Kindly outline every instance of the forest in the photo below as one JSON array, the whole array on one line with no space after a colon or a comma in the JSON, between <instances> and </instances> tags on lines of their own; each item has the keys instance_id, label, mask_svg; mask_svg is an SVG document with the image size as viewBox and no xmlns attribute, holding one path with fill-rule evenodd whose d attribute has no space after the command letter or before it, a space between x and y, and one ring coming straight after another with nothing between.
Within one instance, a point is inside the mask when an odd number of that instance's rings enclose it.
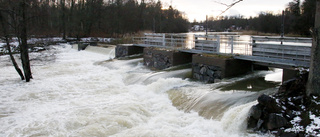
<instances>
[{"instance_id":1,"label":"forest","mask_svg":"<svg viewBox=\"0 0 320 137\"><path fill-rule=\"evenodd\" d=\"M266 11L262 12L256 17L245 18L241 15L235 16L228 16L210 17L207 22L197 22L189 23L186 15L171 6L167 9L163 9L161 1L147 0L142 0L138 2L137 0L0 0L0 18L4 24L0 28L0 32L6 27L6 33L12 36L19 36L23 25L22 24L26 25L27 32L28 37L46 37L59 36L64 38L71 37L81 38L82 37L122 37L126 35L130 35L142 31L146 31L160 33L177 33L186 32L194 25L200 25L207 26L212 31L225 31L244 30L267 33L280 34L283 18L281 13L274 13ZM315 11L314 0L305 0L302 2L299 0L294 0L288 4L284 12L284 33L299 36L311 36L310 29L314 25ZM21 9L25 3L25 10ZM23 16L26 17L23 23ZM4 35L4 33L0 33L0 35Z\"/></svg>"},{"instance_id":2,"label":"forest","mask_svg":"<svg viewBox=\"0 0 320 137\"><path fill-rule=\"evenodd\" d=\"M40 36L62 36L63 38L70 37L86 37L90 36L111 37L120 37L124 35L146 30L162 33L173 32L171 33L188 32L189 23L183 14L170 6L168 9L162 9L162 3L159 1L148 1L142 0L139 2L136 0L81 0L0 0L0 10L2 18L5 22L5 24L9 31L12 35L16 34L21 25L22 13L21 7L22 3L26 3L27 7L24 12L27 19L26 22L29 35Z\"/></svg>"},{"instance_id":3,"label":"forest","mask_svg":"<svg viewBox=\"0 0 320 137\"><path fill-rule=\"evenodd\" d=\"M301 4L300 0L294 0L289 3L284 11L284 20L282 17L282 13L276 14L268 11L262 12L256 17L245 18L241 15L235 16L228 16L210 17L208 20L208 27L212 31L222 31L243 30L247 30L265 33L281 34L282 19L284 22L284 33L297 36L311 36L310 28L313 28L315 20L315 11L316 9L315 4L316 0L304 0ZM192 25L199 24L206 26L206 22L193 22Z\"/></svg>"}]
</instances>

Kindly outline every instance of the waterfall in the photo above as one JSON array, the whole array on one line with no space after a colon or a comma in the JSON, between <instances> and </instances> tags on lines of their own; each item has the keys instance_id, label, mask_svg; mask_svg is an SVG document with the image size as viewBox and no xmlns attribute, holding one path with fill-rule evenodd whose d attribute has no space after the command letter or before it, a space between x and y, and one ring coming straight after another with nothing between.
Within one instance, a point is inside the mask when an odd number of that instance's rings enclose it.
<instances>
[{"instance_id":1,"label":"waterfall","mask_svg":"<svg viewBox=\"0 0 320 137\"><path fill-rule=\"evenodd\" d=\"M263 93L273 92L276 86L259 91L248 91L233 89L226 91L221 88L249 78L274 74L272 71L256 72L254 74L231 79L225 79L220 83L206 84L190 80L191 69L183 67L179 69L171 69L160 71L150 70L143 65L142 58L123 60L114 59L114 47L103 49L89 46L85 51L79 52L70 45L58 46L47 52L55 53L56 60L48 63L44 60L37 60L31 63L44 64L32 66L34 79L29 83L21 82L13 67L8 65L1 65L0 90L0 136L117 136L195 136L199 137L216 136L269 136L247 133L245 129L246 115L258 96ZM6 63L11 62L7 56L0 56L0 61ZM36 53L30 53L31 57L35 58L42 54Z\"/></svg>"}]
</instances>

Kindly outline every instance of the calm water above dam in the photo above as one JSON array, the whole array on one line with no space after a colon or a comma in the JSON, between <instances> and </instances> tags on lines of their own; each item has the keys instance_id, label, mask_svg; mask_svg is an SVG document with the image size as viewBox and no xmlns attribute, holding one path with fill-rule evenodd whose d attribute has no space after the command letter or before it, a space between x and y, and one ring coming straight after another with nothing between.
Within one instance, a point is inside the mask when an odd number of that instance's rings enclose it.
<instances>
[{"instance_id":1,"label":"calm water above dam","mask_svg":"<svg viewBox=\"0 0 320 137\"><path fill-rule=\"evenodd\" d=\"M19 136L48 136L57 137L64 136L77 137L82 136L86 137L125 136L165 137L170 136L189 137L258 136L269 136L250 133L246 132L246 116L251 106L257 103L256 100L259 95L264 93L269 94L276 91L281 79L282 70L266 71L259 71L246 75L234 78L224 79L220 83L206 84L195 81L189 78L191 69L183 66L162 71L154 71L147 68L142 64L142 58L124 60L110 59L114 58L114 48L109 48L104 51L91 47L84 51L79 52L68 45L57 45L48 51L30 54L34 79L29 83L20 81L18 75L12 66L8 56L0 56L0 97L0 136L14 137Z\"/></svg>"}]
</instances>

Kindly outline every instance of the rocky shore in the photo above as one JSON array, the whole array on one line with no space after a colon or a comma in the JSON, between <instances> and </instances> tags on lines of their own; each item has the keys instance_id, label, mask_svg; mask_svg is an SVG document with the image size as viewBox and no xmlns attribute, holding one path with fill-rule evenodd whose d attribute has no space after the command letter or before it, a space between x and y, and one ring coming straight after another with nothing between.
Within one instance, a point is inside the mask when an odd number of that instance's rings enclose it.
<instances>
[{"instance_id":1,"label":"rocky shore","mask_svg":"<svg viewBox=\"0 0 320 137\"><path fill-rule=\"evenodd\" d=\"M306 94L306 90L307 74L301 74L298 78L294 79L284 82L275 95L267 96L269 95L261 95L258 99L258 104L252 107L249 113L248 122L248 130L252 132L272 133L276 136L283 137L293 137L316 136L320 136L320 119L319 115L320 105L320 97L312 95L308 96Z\"/></svg>"}]
</instances>

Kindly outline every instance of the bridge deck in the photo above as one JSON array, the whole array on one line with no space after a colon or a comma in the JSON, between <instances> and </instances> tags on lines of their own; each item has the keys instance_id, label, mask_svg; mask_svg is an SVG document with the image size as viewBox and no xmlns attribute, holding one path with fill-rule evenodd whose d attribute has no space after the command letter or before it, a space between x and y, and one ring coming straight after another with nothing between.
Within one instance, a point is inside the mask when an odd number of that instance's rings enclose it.
<instances>
[{"instance_id":1,"label":"bridge deck","mask_svg":"<svg viewBox=\"0 0 320 137\"><path fill-rule=\"evenodd\" d=\"M194 35L194 39L193 42L188 41L185 37L181 37L175 38L173 36L165 34L149 34L143 38L139 38L133 46L148 47L166 48L188 53L199 54L205 53L212 54L220 54L231 55L238 59L251 61L257 64L273 67L284 68L294 68L301 67L308 68L310 63L311 45L312 39L308 38L301 38L279 37L251 37L252 42L244 46L236 47L241 42L237 40L237 36L220 37L217 35L212 36L208 35ZM186 48L188 43L194 45ZM245 50L244 54L239 52L239 50ZM289 42L286 44L282 44L282 42ZM221 45L223 41L225 44Z\"/></svg>"}]
</instances>

